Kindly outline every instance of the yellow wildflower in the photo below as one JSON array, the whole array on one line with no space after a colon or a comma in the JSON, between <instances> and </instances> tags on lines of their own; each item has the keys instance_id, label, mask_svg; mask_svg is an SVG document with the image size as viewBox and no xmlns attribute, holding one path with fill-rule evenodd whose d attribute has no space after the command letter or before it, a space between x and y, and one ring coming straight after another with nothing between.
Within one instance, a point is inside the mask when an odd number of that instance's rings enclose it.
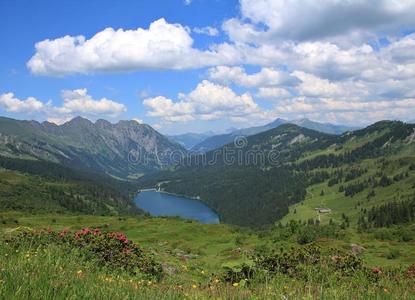
<instances>
[{"instance_id":1,"label":"yellow wildflower","mask_svg":"<svg viewBox=\"0 0 415 300\"><path fill-rule=\"evenodd\" d=\"M192 287L194 289L198 288L197 287L197 285L193 284Z\"/></svg>"},{"instance_id":2,"label":"yellow wildflower","mask_svg":"<svg viewBox=\"0 0 415 300\"><path fill-rule=\"evenodd\" d=\"M234 287L238 287L239 285L240 284L236 282L234 283L233 284Z\"/></svg>"}]
</instances>

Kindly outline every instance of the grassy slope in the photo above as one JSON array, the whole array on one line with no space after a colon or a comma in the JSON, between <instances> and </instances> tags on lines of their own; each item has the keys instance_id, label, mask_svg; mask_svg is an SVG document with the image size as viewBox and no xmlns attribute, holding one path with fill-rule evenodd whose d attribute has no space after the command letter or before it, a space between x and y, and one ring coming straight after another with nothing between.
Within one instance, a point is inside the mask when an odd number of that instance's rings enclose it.
<instances>
[{"instance_id":1,"label":"grassy slope","mask_svg":"<svg viewBox=\"0 0 415 300\"><path fill-rule=\"evenodd\" d=\"M225 264L244 262L253 250L262 246L281 247L289 248L297 243L289 240L279 241L276 245L272 240L272 235L255 233L244 229L224 224L209 225L173 218L125 217L95 216L83 215L77 216L50 214L38 215L34 216L29 214L13 212L0 213L0 230L7 233L20 226L35 228L41 228L50 227L54 229L61 229L65 228L78 229L87 226L105 228L109 230L125 232L129 238L143 246L153 249L161 260L179 266L183 263L183 255L190 255L188 261L192 267L213 271ZM398 242L391 240L379 240L368 234L358 234L352 226L348 231L348 236L341 240L323 239L317 242L323 247L337 246L346 249L350 249L350 243L361 243L366 249L363 255L366 262L372 266L402 265L406 266L415 262L415 245L414 241L404 242ZM401 251L401 255L395 259L386 259L387 254L394 249ZM415 231L415 226L410 227Z\"/></svg>"},{"instance_id":2,"label":"grassy slope","mask_svg":"<svg viewBox=\"0 0 415 300\"><path fill-rule=\"evenodd\" d=\"M54 229L61 229L65 228L78 229L85 227L99 227L114 231L122 231L132 240L144 246L154 250L162 261L180 265L182 261L180 256L190 254L190 261L195 267L200 265L213 271L224 263L231 262L240 262L243 258L242 254L233 250L240 247L248 252L262 243L256 234L224 224L210 225L200 224L194 221L185 221L177 218L119 217L81 215L77 216L50 214L36 215L14 212L0 213L0 220L5 220L5 224L0 224L0 230L7 233L20 226L35 228L50 227ZM242 238L243 243L237 245L236 240Z\"/></svg>"},{"instance_id":3,"label":"grassy slope","mask_svg":"<svg viewBox=\"0 0 415 300\"><path fill-rule=\"evenodd\" d=\"M404 148L396 155L386 157L388 164L385 168L378 159L367 159L358 164L343 166L339 168L345 171L353 167L358 167L369 170L368 172L346 183L342 182L329 187L327 179L324 183L315 184L307 188L307 196L303 202L290 206L289 213L280 221L285 224L292 220L298 220L319 219L322 224L328 224L331 219L339 225L342 221L342 214L347 215L351 221L351 227L348 234L350 243L356 243L364 246L366 250L363 256L366 261L374 265L394 265L398 261L387 259L387 254L393 250L399 251L400 255L399 261L403 263L414 262L415 243L411 242L407 243L387 240L383 241L375 239L367 234L358 234L356 229L358 217L363 209L369 209L374 206L393 201L405 200L414 195L415 191L415 171L408 171L408 164L415 163L415 158L412 146ZM377 173L375 172L384 172L390 179L395 175L408 172L408 177L385 187L379 186L375 188L369 187L360 192L352 197L346 197L343 192L339 192L339 186L364 181ZM338 152L344 152L359 147L364 142L374 139L374 136L364 136L349 142ZM306 160L322 154L337 153L332 147L324 151L316 153L307 153L301 160ZM332 212L319 214L314 210L318 207L330 208ZM370 199L366 198L371 190L375 191L376 196ZM401 165L399 161L406 161L405 165ZM334 170L329 168L324 170L330 172ZM320 192L324 190L324 196ZM415 229L412 225L411 230Z\"/></svg>"},{"instance_id":4,"label":"grassy slope","mask_svg":"<svg viewBox=\"0 0 415 300\"><path fill-rule=\"evenodd\" d=\"M94 268L93 264L84 263L67 254L63 256L59 249L52 247L44 251L34 252L35 249L22 253L12 253L4 245L0 245L0 256L9 258L0 262L0 292L10 299L20 299L30 297L49 299L58 297L114 299L206 299L210 298L233 299L266 299L286 297L293 298L320 298L389 299L409 299L415 295L408 283L381 282L376 284L362 281L358 278L339 283L330 278L331 274L310 274L310 278L305 281L282 276L265 283L252 283L251 288L236 287L220 282L212 287L207 284L220 273L223 265L230 265L246 261L249 254L255 247L272 243L268 235L261 237L254 233L227 225L205 225L173 218L150 218L146 217L126 218L95 216L76 216L49 214L35 216L16 212L3 213L1 217L0 230L4 235L13 234L17 226L43 227L80 229L85 226L94 227L98 226L111 230L126 232L127 236L140 245L153 251L157 260L174 268L176 273L165 277L161 283L150 283L118 273L110 273ZM324 247L345 246L349 242L343 241L324 240L318 243ZM395 266L401 263L406 266L410 263L405 259L394 260ZM369 256L374 256L379 249L368 248ZM414 245L407 244L408 252L414 251ZM290 243L282 243L276 246L290 247ZM415 260L412 256L411 263Z\"/></svg>"}]
</instances>

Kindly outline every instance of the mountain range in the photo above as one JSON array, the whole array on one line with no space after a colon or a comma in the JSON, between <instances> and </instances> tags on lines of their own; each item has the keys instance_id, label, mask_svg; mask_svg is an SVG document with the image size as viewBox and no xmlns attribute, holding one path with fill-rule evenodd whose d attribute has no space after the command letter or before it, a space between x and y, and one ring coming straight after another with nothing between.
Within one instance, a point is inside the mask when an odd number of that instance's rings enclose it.
<instances>
[{"instance_id":1,"label":"mountain range","mask_svg":"<svg viewBox=\"0 0 415 300\"><path fill-rule=\"evenodd\" d=\"M191 161L178 166L173 170L167 170L143 177L140 181L142 186L153 186L158 183L166 191L177 194L200 198L218 212L223 222L252 227L265 226L273 223L289 213L289 207L305 200L308 190L319 189L319 194L324 196L324 190L329 189L333 205L345 207L352 212L358 204L353 198L359 199L359 205L376 195L376 203L387 203L394 200L415 196L415 125L392 121L382 121L362 129L337 135L329 134L287 123L270 130L247 137L243 147L236 143L230 143L219 149L195 156ZM312 209L308 214L312 216L314 213ZM231 157L226 155L234 153Z\"/></svg>"},{"instance_id":2,"label":"mountain range","mask_svg":"<svg viewBox=\"0 0 415 300\"><path fill-rule=\"evenodd\" d=\"M328 123L321 123L312 121L308 119L301 119L289 121L279 118L270 123L260 126L251 127L243 129L236 130L230 133L224 134L216 135L209 137L197 144L192 147L191 150L197 152L206 152L215 149L232 142L236 137L245 136L249 136L257 134L277 127L283 124L289 123L297 125L306 128L311 129L325 133L332 134L340 134L347 131L351 131L357 129L357 127L351 127L340 125L336 125Z\"/></svg>"},{"instance_id":3,"label":"mountain range","mask_svg":"<svg viewBox=\"0 0 415 300\"><path fill-rule=\"evenodd\" d=\"M241 135L247 136L241 145L228 140L229 135L224 135L220 147L200 154L189 152L182 146L159 133L149 126L132 121L121 121L115 124L102 120L94 122L78 117L62 125L57 125L47 122L21 121L0 117L0 169L7 180L0 180L3 193L0 197L2 207L17 209L37 209L47 202L55 210L80 211L97 214L112 214L132 210L131 197L138 188L159 186L167 192L199 198L217 211L223 222L252 227L267 226L290 214L290 207L304 201L311 190L321 189L321 195L328 189L333 200L332 205L342 205L349 210L376 195L376 203L381 204L415 195L415 125L396 121L382 121L361 129L333 135L333 130L343 131L347 128L323 126L329 133L322 132L322 124L300 119L296 122L308 127L314 126L317 130L307 128L279 119L267 125L238 130L230 134L232 138ZM173 159L170 154L176 151L187 158L183 160ZM230 162L227 151L236 154Z\"/></svg>"},{"instance_id":4,"label":"mountain range","mask_svg":"<svg viewBox=\"0 0 415 300\"><path fill-rule=\"evenodd\" d=\"M170 165L170 153L177 151L185 153L185 149L177 143L171 141L148 125L139 123L135 121L123 121L113 124L105 120L98 120L94 123L86 119L78 117L61 125L45 122L41 123L34 121L22 121L0 117L0 155L8 157L45 160L80 169L86 169L107 174L118 178L136 178L147 172L157 170Z\"/></svg>"}]
</instances>

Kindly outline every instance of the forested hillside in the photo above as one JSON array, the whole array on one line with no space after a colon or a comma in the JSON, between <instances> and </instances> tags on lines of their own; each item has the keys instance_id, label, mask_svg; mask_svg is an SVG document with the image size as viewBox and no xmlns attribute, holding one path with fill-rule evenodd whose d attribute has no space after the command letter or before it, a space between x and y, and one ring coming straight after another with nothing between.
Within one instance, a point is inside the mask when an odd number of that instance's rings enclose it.
<instances>
[{"instance_id":1,"label":"forested hillside","mask_svg":"<svg viewBox=\"0 0 415 300\"><path fill-rule=\"evenodd\" d=\"M35 213L56 212L63 213L68 212L75 213L104 215L135 214L140 212L132 202L133 196L136 192L136 188L133 184L116 180L107 176L94 173L82 172L57 164L45 161L34 161L0 157L0 211L11 211L15 210Z\"/></svg>"},{"instance_id":2,"label":"forested hillside","mask_svg":"<svg viewBox=\"0 0 415 300\"><path fill-rule=\"evenodd\" d=\"M335 194L337 206L349 207L350 199L362 195L372 199L366 210L380 203L394 201L396 197L388 198L376 196L376 192L382 195L382 188L389 186L389 190L403 189L401 195L408 198L414 193L414 185L406 186L402 189L401 184L411 182L415 177L412 165L415 155L415 126L399 122L383 121L363 129L341 135L330 135L288 124L247 138L242 147L236 143L227 145L220 151L208 152L205 157L197 156L173 170L162 172L154 176L148 176L141 181L143 186L153 186L159 182L166 191L200 198L218 211L224 222L256 227L273 223L289 212L289 205L302 202L306 199L324 199L326 191L322 189L310 196L309 190L321 186L330 186L330 191ZM226 163L225 152L236 154L234 163ZM314 208L319 206L312 200L313 206L309 217L316 217ZM397 164L401 167L389 172L387 166ZM257 161L253 160L252 152L262 154ZM199 163L204 159L208 162L215 158L215 164ZM237 155L243 157L239 162Z\"/></svg>"}]
</instances>

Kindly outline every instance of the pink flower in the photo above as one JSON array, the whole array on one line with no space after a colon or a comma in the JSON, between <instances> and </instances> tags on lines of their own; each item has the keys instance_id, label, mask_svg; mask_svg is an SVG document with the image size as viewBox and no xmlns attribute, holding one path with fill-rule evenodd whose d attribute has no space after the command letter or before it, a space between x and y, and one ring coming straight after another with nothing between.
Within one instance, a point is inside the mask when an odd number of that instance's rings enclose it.
<instances>
[{"instance_id":1,"label":"pink flower","mask_svg":"<svg viewBox=\"0 0 415 300\"><path fill-rule=\"evenodd\" d=\"M63 237L69 233L69 229L66 228L62 230L59 235L61 236L59 237Z\"/></svg>"},{"instance_id":2,"label":"pink flower","mask_svg":"<svg viewBox=\"0 0 415 300\"><path fill-rule=\"evenodd\" d=\"M86 235L91 232L89 228L85 228L82 230L82 234L85 235Z\"/></svg>"},{"instance_id":3,"label":"pink flower","mask_svg":"<svg viewBox=\"0 0 415 300\"><path fill-rule=\"evenodd\" d=\"M373 273L376 274L381 274L382 272L380 268L376 267L375 266L372 270Z\"/></svg>"}]
</instances>

